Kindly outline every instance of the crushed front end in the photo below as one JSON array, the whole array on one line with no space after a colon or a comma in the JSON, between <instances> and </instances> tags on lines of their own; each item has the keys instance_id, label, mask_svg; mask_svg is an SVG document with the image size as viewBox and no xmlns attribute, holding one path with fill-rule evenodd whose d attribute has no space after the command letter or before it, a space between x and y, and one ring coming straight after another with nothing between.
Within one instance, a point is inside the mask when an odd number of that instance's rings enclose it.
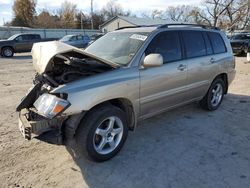
<instances>
[{"instance_id":1,"label":"crushed front end","mask_svg":"<svg viewBox=\"0 0 250 188\"><path fill-rule=\"evenodd\" d=\"M61 144L62 142L62 136L61 132L64 121L69 117L67 115L62 113L71 105L67 100L67 94L55 94L50 92L54 89L53 88L50 83L50 86L48 80L42 76L37 76L34 80L34 85L23 99L16 109L19 113L19 128L21 132L25 139L29 140L32 138L32 134L36 135L40 135L43 133L50 131L54 131L55 135L54 137L55 141L50 141L54 143Z\"/></svg>"},{"instance_id":2,"label":"crushed front end","mask_svg":"<svg viewBox=\"0 0 250 188\"><path fill-rule=\"evenodd\" d=\"M36 71L36 75L33 81L33 87L28 92L16 109L19 113L19 128L24 138L30 140L33 135L39 135L52 130L55 134L53 135L54 141L50 141L53 143L61 144L63 139L62 131L66 124L73 124L79 123L82 114L72 114L64 112L71 106L68 100L68 93L57 93L53 90L57 88L77 80L87 77L114 69L114 67L103 62L99 59L94 57L90 54L87 54L83 51L71 46L56 41L54 42L36 43L33 47L32 52L33 64ZM71 125L67 125L69 130Z\"/></svg>"}]
</instances>

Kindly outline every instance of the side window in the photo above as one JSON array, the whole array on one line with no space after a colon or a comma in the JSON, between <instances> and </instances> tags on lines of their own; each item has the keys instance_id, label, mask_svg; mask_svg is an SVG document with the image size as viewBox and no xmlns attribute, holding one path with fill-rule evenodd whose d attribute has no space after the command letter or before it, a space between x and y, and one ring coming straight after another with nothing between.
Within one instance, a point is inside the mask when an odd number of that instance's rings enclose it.
<instances>
[{"instance_id":1,"label":"side window","mask_svg":"<svg viewBox=\"0 0 250 188\"><path fill-rule=\"evenodd\" d=\"M22 40L25 41L29 40L29 36L27 35L22 35Z\"/></svg>"},{"instance_id":2,"label":"side window","mask_svg":"<svg viewBox=\"0 0 250 188\"><path fill-rule=\"evenodd\" d=\"M187 58L192 58L196 57L205 56L206 54L206 48L202 34L202 32L198 31L183 31L182 33L184 45L185 45L186 53Z\"/></svg>"},{"instance_id":3,"label":"side window","mask_svg":"<svg viewBox=\"0 0 250 188\"><path fill-rule=\"evenodd\" d=\"M34 35L34 39L39 39L41 37L38 35Z\"/></svg>"},{"instance_id":4,"label":"side window","mask_svg":"<svg viewBox=\"0 0 250 188\"><path fill-rule=\"evenodd\" d=\"M223 40L221 36L220 35L220 34L213 32L208 32L208 35L212 44L213 50L215 54L222 53L226 52L226 48Z\"/></svg>"},{"instance_id":5,"label":"side window","mask_svg":"<svg viewBox=\"0 0 250 188\"><path fill-rule=\"evenodd\" d=\"M89 39L89 37L88 36L84 36L84 40L88 41Z\"/></svg>"},{"instance_id":6,"label":"side window","mask_svg":"<svg viewBox=\"0 0 250 188\"><path fill-rule=\"evenodd\" d=\"M35 39L35 35L27 35L28 40L34 40Z\"/></svg>"},{"instance_id":7,"label":"side window","mask_svg":"<svg viewBox=\"0 0 250 188\"><path fill-rule=\"evenodd\" d=\"M211 43L208 37L206 32L203 32L203 35L205 42L207 53L207 55L209 55L213 54L213 51Z\"/></svg>"},{"instance_id":8,"label":"side window","mask_svg":"<svg viewBox=\"0 0 250 188\"><path fill-rule=\"evenodd\" d=\"M14 39L17 41L23 41L23 36L22 35L17 37Z\"/></svg>"},{"instance_id":9,"label":"side window","mask_svg":"<svg viewBox=\"0 0 250 188\"><path fill-rule=\"evenodd\" d=\"M178 32L172 31L166 31L168 32L163 32L157 35L151 42L147 48L145 52L145 55L148 55L154 53L158 53L162 55L163 57L164 63L168 63L169 62L178 60L182 59L181 47L179 37Z\"/></svg>"},{"instance_id":10,"label":"side window","mask_svg":"<svg viewBox=\"0 0 250 188\"><path fill-rule=\"evenodd\" d=\"M77 40L77 36L72 36L70 39L70 41L76 41Z\"/></svg>"}]
</instances>

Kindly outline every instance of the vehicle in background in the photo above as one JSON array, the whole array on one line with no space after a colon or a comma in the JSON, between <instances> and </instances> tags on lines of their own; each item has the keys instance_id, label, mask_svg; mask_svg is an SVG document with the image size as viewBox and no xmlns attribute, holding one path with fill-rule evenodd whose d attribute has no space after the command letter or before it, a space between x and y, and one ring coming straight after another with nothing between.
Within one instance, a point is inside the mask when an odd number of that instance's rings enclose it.
<instances>
[{"instance_id":1,"label":"vehicle in background","mask_svg":"<svg viewBox=\"0 0 250 188\"><path fill-rule=\"evenodd\" d=\"M91 44L95 41L101 37L105 35L105 33L97 33L91 36L91 41L88 43Z\"/></svg>"},{"instance_id":2,"label":"vehicle in background","mask_svg":"<svg viewBox=\"0 0 250 188\"><path fill-rule=\"evenodd\" d=\"M55 38L50 38L42 39L40 35L38 34L30 34L25 33L21 34L17 34L12 36L6 40L0 40L0 55L6 57L12 57L14 54L15 53L30 52L34 43L39 42L48 41L52 41L57 39Z\"/></svg>"},{"instance_id":3,"label":"vehicle in background","mask_svg":"<svg viewBox=\"0 0 250 188\"><path fill-rule=\"evenodd\" d=\"M79 48L83 48L87 47L90 41L90 37L87 35L67 35L65 36L58 41L60 41L72 46Z\"/></svg>"},{"instance_id":4,"label":"vehicle in background","mask_svg":"<svg viewBox=\"0 0 250 188\"><path fill-rule=\"evenodd\" d=\"M232 36L230 40L233 51L233 53L238 54L245 54L243 55L247 54L248 48L250 45L250 33L240 33L232 35Z\"/></svg>"}]
</instances>

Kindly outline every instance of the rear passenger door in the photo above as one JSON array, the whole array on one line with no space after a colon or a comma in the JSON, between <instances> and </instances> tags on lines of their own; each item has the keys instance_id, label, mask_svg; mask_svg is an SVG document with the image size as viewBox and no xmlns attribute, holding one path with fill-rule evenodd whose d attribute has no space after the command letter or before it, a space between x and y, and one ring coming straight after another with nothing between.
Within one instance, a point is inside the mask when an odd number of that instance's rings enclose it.
<instances>
[{"instance_id":1,"label":"rear passenger door","mask_svg":"<svg viewBox=\"0 0 250 188\"><path fill-rule=\"evenodd\" d=\"M145 56L154 53L158 53L163 56L164 64L159 67L144 68L140 69L140 110L142 118L153 115L166 109L182 103L186 101L186 97L187 71L187 65L183 60L181 43L178 31L166 31L158 34L151 42L148 46L145 52Z\"/></svg>"},{"instance_id":2,"label":"rear passenger door","mask_svg":"<svg viewBox=\"0 0 250 188\"><path fill-rule=\"evenodd\" d=\"M225 52L225 45L222 45L223 41L219 34L213 32L209 32L194 30L181 31L182 35L183 43L185 50L185 57L188 67L188 81L187 86L189 87L190 91L188 95L189 100L194 100L203 97L206 93L212 81L219 72L219 65L223 57L219 54ZM219 40L217 35L219 35Z\"/></svg>"}]
</instances>

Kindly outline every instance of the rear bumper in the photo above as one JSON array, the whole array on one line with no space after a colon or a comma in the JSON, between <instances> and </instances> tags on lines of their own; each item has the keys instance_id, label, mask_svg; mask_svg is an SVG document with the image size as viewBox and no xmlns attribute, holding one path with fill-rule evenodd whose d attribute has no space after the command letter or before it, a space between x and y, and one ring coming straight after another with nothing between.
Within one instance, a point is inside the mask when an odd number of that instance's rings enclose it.
<instances>
[{"instance_id":1,"label":"rear bumper","mask_svg":"<svg viewBox=\"0 0 250 188\"><path fill-rule=\"evenodd\" d=\"M45 118L37 120L29 120L29 110L25 109L22 109L19 113L19 129L24 138L28 140L31 140L34 135L40 135L47 132L52 131L57 133L58 134L53 134L54 136L53 141L47 141L51 143L52 142L56 144L62 144L62 137L61 130L63 123L66 119L68 117L61 117L53 119L45 119ZM47 140L42 140L45 141Z\"/></svg>"}]
</instances>

